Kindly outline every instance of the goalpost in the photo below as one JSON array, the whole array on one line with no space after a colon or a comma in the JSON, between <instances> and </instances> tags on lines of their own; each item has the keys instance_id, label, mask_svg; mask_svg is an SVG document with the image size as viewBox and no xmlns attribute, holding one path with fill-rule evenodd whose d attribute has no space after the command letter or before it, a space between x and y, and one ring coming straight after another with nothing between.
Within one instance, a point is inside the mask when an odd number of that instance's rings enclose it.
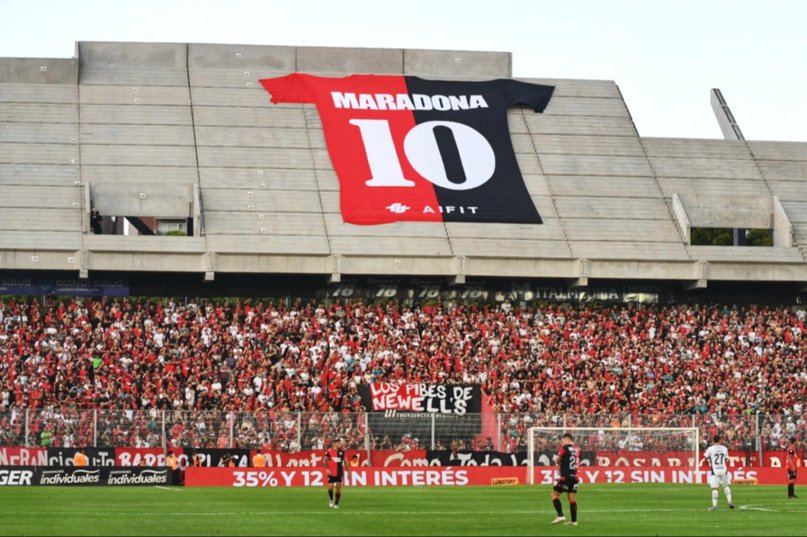
<instances>
[{"instance_id":1,"label":"goalpost","mask_svg":"<svg viewBox=\"0 0 807 537\"><path fill-rule=\"evenodd\" d=\"M569 432L573 437L574 444L580 448L582 461L577 464L596 466L598 453L618 453L617 458L627 460L626 469L631 465L631 454L652 454L660 456L673 453L682 453L680 469L697 470L700 456L699 431L697 427L531 427L528 431L528 484L535 484L536 467L547 467L558 468L552 457L558 452L563 434ZM648 462L645 466L653 466Z\"/></svg>"}]
</instances>

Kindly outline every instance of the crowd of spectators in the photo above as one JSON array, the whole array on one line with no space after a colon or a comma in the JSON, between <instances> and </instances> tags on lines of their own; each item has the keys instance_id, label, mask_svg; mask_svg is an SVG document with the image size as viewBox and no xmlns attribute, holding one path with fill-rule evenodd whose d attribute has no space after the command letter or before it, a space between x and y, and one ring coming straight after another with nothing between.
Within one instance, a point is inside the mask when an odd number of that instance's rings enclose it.
<instances>
[{"instance_id":1,"label":"crowd of spectators","mask_svg":"<svg viewBox=\"0 0 807 537\"><path fill-rule=\"evenodd\" d=\"M509 429L521 444L525 428L557 416L643 416L647 415L712 416L734 423L733 434L747 437L748 417L756 414L781 416L764 424L765 442L785 441L788 426L804 428L803 407L807 394L805 329L807 314L800 308L763 306L591 304L544 304L523 308L507 304L448 304L407 305L396 302L300 303L292 305L248 300L183 302L132 298L96 299L0 299L0 408L1 428L15 429L13 413L20 409L62 413L67 422L82 409L102 409L121 413L121 423L93 433L111 444L124 438L148 446L154 442L148 416L163 411L197 414L198 420L170 420L181 427L170 436L206 445L223 442L208 421L226 424L245 445L264 442L265 421L286 426L286 448L296 440L300 412L363 413L358 386L378 382L482 385L487 410L498 415L520 414ZM305 424L306 444L315 445L337 425ZM134 410L144 422L133 439L130 418ZM346 431L360 439L363 427L352 422ZM74 418L76 435L89 425Z\"/></svg>"}]
</instances>

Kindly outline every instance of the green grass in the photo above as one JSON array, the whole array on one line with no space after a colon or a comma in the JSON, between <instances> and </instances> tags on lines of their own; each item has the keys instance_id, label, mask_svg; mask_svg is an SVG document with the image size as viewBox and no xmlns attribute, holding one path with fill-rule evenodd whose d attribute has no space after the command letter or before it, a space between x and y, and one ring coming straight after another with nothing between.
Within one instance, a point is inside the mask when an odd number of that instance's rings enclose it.
<instances>
[{"instance_id":1,"label":"green grass","mask_svg":"<svg viewBox=\"0 0 807 537\"><path fill-rule=\"evenodd\" d=\"M70 487L0 487L0 535L564 535L807 535L807 500L787 500L785 487L733 486L734 501L738 508L730 512L721 493L718 512L707 512L711 500L709 487L704 485L614 484L582 486L579 495L579 527L549 525L554 516L549 486L346 488L339 511L328 509L326 489L161 488L143 487L118 488ZM568 519L568 503L564 496L564 509Z\"/></svg>"}]
</instances>

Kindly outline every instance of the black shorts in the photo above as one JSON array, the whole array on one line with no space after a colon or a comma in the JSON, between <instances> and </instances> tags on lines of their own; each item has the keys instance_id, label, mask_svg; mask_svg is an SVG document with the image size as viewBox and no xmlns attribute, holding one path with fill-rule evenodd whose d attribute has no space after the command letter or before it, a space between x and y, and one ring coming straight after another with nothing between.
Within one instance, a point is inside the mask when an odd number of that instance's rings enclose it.
<instances>
[{"instance_id":1,"label":"black shorts","mask_svg":"<svg viewBox=\"0 0 807 537\"><path fill-rule=\"evenodd\" d=\"M787 471L788 475L788 480L792 480L795 481L797 477L797 471L795 470L789 470Z\"/></svg>"},{"instance_id":2,"label":"black shorts","mask_svg":"<svg viewBox=\"0 0 807 537\"><path fill-rule=\"evenodd\" d=\"M334 484L336 483L341 484L343 480L343 473L338 473L340 474L328 476L328 483L330 484Z\"/></svg>"},{"instance_id":3,"label":"black shorts","mask_svg":"<svg viewBox=\"0 0 807 537\"><path fill-rule=\"evenodd\" d=\"M557 481L554 486L553 490L559 493L577 493L578 489L578 480L575 478L568 478L564 479L562 478Z\"/></svg>"}]
</instances>

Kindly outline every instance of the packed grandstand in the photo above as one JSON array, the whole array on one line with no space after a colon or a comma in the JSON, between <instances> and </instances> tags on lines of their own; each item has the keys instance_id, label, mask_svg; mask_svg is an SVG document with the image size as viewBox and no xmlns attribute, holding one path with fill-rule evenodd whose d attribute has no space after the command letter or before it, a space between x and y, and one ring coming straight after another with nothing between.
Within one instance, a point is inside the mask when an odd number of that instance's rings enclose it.
<instances>
[{"instance_id":1,"label":"packed grandstand","mask_svg":"<svg viewBox=\"0 0 807 537\"><path fill-rule=\"evenodd\" d=\"M754 416L764 415L760 436L766 449L779 449L790 436L805 434L804 402L807 395L807 372L804 367L806 311L801 308L763 306L592 304L550 304L521 307L503 303L405 305L398 302L277 303L246 299L188 302L134 298L46 300L9 297L0 300L0 443L10 445L21 435L22 420L8 417L25 408L44 416L27 434L40 438L39 426L52 428L53 445L71 447L89 442L91 419L82 409L114 410L115 418L100 433L100 445L160 446L155 411L177 412L167 440L190 447L231 447L229 421L239 415L235 443L239 447L301 449L321 446L328 436L348 434L356 448L364 444L361 415L365 411L358 387L381 383L481 385L486 409L490 414L535 416L505 423L502 451L524 450L524 430L560 415L602 416L597 426L632 415L679 416L679 425L690 425L693 414L731 423L727 433L730 444L742 450L754 438ZM416 444L401 436L377 438L378 447L412 449ZM298 434L297 412L313 417L303 425L302 445L290 446ZM464 447L477 447L477 438L458 436Z\"/></svg>"}]
</instances>

